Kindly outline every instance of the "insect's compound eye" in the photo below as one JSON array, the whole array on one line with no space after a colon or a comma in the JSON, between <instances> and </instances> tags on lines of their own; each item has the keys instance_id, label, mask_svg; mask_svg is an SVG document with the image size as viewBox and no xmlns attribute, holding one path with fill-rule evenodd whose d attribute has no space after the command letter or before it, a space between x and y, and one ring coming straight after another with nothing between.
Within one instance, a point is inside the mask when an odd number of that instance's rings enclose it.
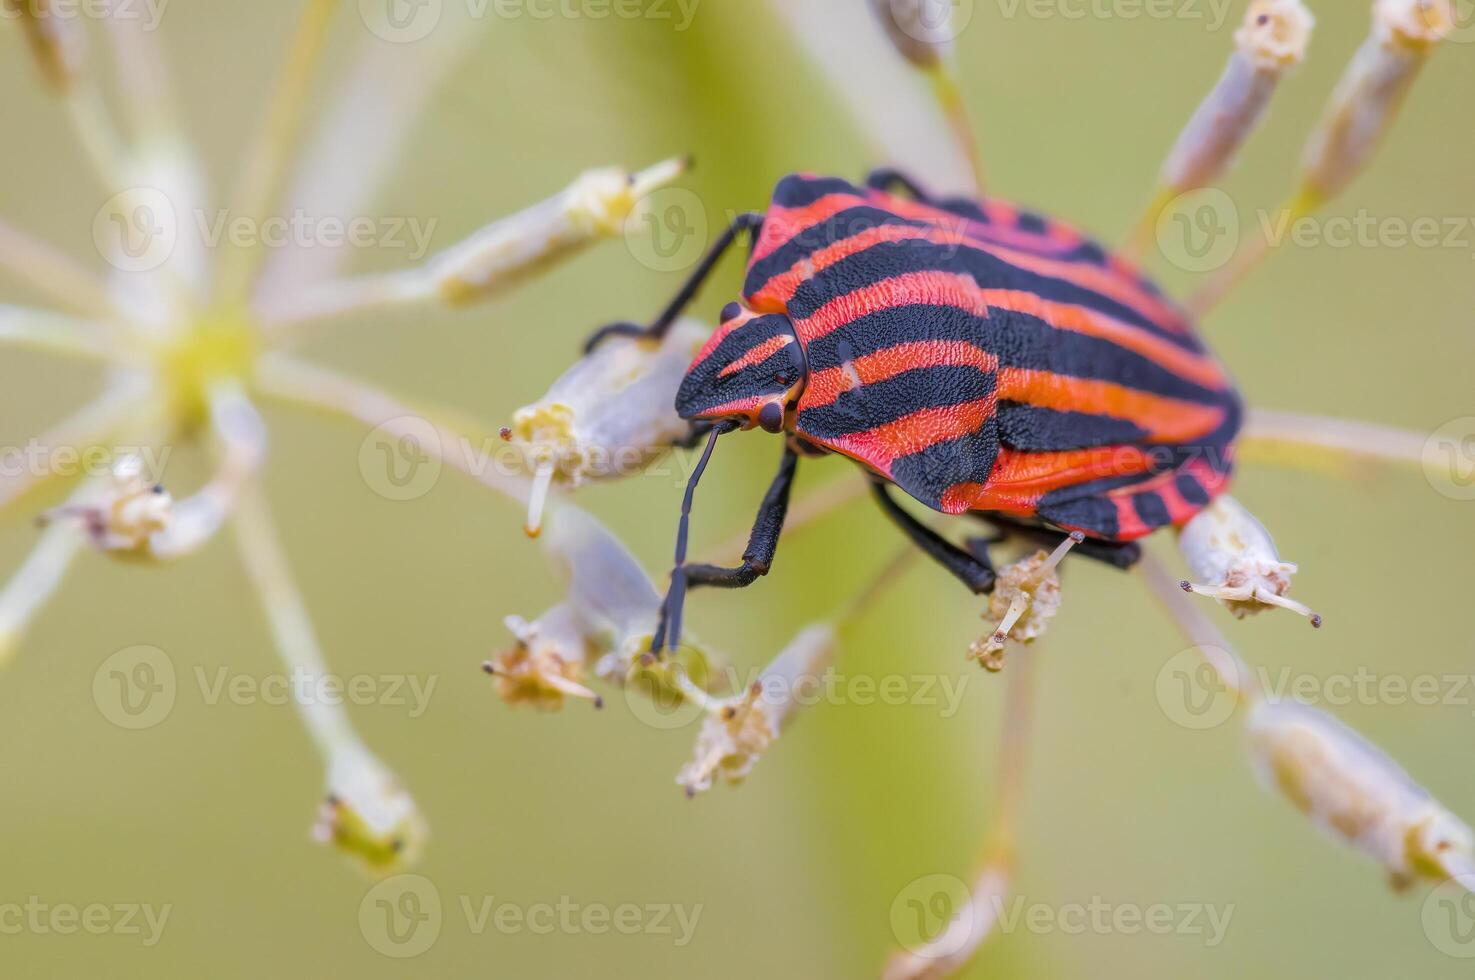
<instances>
[{"instance_id":1,"label":"insect's compound eye","mask_svg":"<svg viewBox=\"0 0 1475 980\"><path fill-rule=\"evenodd\" d=\"M763 406L758 415L758 423L761 428L770 433L782 432L785 412L783 405L778 402L768 402Z\"/></svg>"},{"instance_id":2,"label":"insect's compound eye","mask_svg":"<svg viewBox=\"0 0 1475 980\"><path fill-rule=\"evenodd\" d=\"M774 374L773 379L776 384L781 385L787 388L793 384L794 378L788 372L780 371Z\"/></svg>"}]
</instances>

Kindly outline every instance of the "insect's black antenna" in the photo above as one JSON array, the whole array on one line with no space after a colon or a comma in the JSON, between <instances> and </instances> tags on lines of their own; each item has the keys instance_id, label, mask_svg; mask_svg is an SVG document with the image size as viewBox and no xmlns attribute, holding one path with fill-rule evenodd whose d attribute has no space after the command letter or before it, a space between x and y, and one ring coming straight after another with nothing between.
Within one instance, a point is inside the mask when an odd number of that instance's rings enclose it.
<instances>
[{"instance_id":1,"label":"insect's black antenna","mask_svg":"<svg viewBox=\"0 0 1475 980\"><path fill-rule=\"evenodd\" d=\"M711 458L718 436L737 428L737 422L722 422L713 427L703 452L688 482L683 501L675 550L674 563L669 590L662 608L661 617L652 640L650 653L658 654L667 648L668 637L672 647L680 644L683 608L686 589L685 567L688 544L690 516L696 488Z\"/></svg>"}]
</instances>

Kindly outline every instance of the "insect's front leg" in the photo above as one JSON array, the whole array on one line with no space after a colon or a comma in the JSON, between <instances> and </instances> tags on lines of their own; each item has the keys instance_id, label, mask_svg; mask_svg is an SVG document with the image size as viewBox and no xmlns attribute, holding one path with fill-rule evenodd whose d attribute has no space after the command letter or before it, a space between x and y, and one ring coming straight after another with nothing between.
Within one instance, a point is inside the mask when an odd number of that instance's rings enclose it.
<instances>
[{"instance_id":1,"label":"insect's front leg","mask_svg":"<svg viewBox=\"0 0 1475 980\"><path fill-rule=\"evenodd\" d=\"M673 570L671 586L661 610L652 645L652 652L657 653L668 645L674 647L679 644L681 633L681 611L686 591L694 587L744 588L770 571L787 513L798 457L791 447L786 446L779 468L759 508L741 566L725 567L707 564L680 564Z\"/></svg>"},{"instance_id":2,"label":"insect's front leg","mask_svg":"<svg viewBox=\"0 0 1475 980\"><path fill-rule=\"evenodd\" d=\"M727 588L743 588L770 571L787 513L798 457L792 448L786 447L779 468L759 508L741 565L733 568L710 565L688 565L685 570L688 585Z\"/></svg>"},{"instance_id":3,"label":"insect's front leg","mask_svg":"<svg viewBox=\"0 0 1475 980\"><path fill-rule=\"evenodd\" d=\"M878 480L873 483L873 491L883 510L917 546L961 581L974 593L985 594L993 590L996 578L995 572L987 558L986 550L981 554L971 554L952 544L915 518L892 498L887 484Z\"/></svg>"},{"instance_id":4,"label":"insect's front leg","mask_svg":"<svg viewBox=\"0 0 1475 980\"><path fill-rule=\"evenodd\" d=\"M765 216L756 212L747 212L737 216L717 240L677 294L662 312L647 326L626 322L610 324L596 330L586 341L584 349L587 354L604 340L612 336L639 336L660 339L691 302L723 256L743 234L751 234L755 239Z\"/></svg>"}]
</instances>

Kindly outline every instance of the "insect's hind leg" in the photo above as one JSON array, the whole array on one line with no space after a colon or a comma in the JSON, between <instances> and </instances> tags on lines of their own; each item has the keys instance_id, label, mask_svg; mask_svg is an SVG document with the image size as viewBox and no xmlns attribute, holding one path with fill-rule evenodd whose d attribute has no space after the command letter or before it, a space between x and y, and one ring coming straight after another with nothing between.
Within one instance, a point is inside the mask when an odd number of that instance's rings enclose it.
<instances>
[{"instance_id":1,"label":"insect's hind leg","mask_svg":"<svg viewBox=\"0 0 1475 980\"><path fill-rule=\"evenodd\" d=\"M925 190L908 175L894 168L877 168L868 174L865 183L868 188L890 193L900 189L920 203L927 204L935 204L935 198Z\"/></svg>"},{"instance_id":2,"label":"insect's hind leg","mask_svg":"<svg viewBox=\"0 0 1475 980\"><path fill-rule=\"evenodd\" d=\"M585 341L585 353L592 351L604 340L612 336L641 336L659 339L663 337L670 327L692 301L719 261L742 234L751 234L755 240L765 216L757 212L747 212L737 216L725 231L719 236L701 262L665 309L648 325L621 322L607 325L598 329Z\"/></svg>"},{"instance_id":3,"label":"insect's hind leg","mask_svg":"<svg viewBox=\"0 0 1475 980\"><path fill-rule=\"evenodd\" d=\"M874 480L872 487L878 502L887 515L921 550L940 564L961 581L974 593L985 594L993 591L997 575L988 560L986 549L972 554L952 544L922 523L900 506L891 496L887 484Z\"/></svg>"},{"instance_id":4,"label":"insect's hind leg","mask_svg":"<svg viewBox=\"0 0 1475 980\"><path fill-rule=\"evenodd\" d=\"M1142 554L1141 546L1134 542L1112 542L1089 537L1072 547L1071 555L1088 558L1122 570L1130 569L1140 561ZM1026 538L1047 547L1055 547L1069 536L1067 532L1017 522L991 514L977 514L979 519L1000 529L1007 535L1011 534ZM975 542L997 543L995 538L983 539L970 539L970 547ZM973 547L975 554L980 549Z\"/></svg>"}]
</instances>

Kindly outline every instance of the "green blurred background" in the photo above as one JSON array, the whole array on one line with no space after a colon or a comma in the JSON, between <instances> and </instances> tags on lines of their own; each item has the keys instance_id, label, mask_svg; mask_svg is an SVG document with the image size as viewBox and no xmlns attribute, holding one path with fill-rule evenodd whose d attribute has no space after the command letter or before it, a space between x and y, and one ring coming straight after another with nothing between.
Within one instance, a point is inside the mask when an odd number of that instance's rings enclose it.
<instances>
[{"instance_id":1,"label":"green blurred background","mask_svg":"<svg viewBox=\"0 0 1475 980\"><path fill-rule=\"evenodd\" d=\"M173 904L163 939L150 949L128 935L0 935L0 970L9 976L160 976L873 977L894 945L893 900L925 874L970 875L992 798L1003 681L964 662L981 607L934 567L920 567L846 631L840 669L849 676L930 675L966 685L961 709L840 703L809 709L742 786L687 802L672 781L696 734L644 726L617 696L602 714L578 703L552 716L504 707L477 668L507 642L502 615L539 613L561 590L512 507L451 474L412 503L379 498L359 475L360 427L270 406L274 445L266 480L297 574L336 672L435 678L429 709L417 719L392 704L352 709L364 738L407 782L433 827L421 867L446 905L440 940L416 960L384 958L360 934L359 905L371 883L306 832L322 789L321 766L290 707L205 703L193 680L196 665L261 677L278 669L270 638L226 536L182 566L146 570L87 555L0 680L4 816L0 820L0 902ZM1184 645L1137 580L1083 563L1070 567L1063 613L1038 647L1038 696L1016 892L1029 903L1204 904L1234 908L1225 941L1207 949L1204 936L1018 930L992 938L968 976L1466 977L1470 964L1439 951L1420 925L1425 892L1395 896L1375 866L1321 838L1297 812L1257 788L1235 724L1198 732L1174 725L1154 696L1159 669ZM693 152L700 165L685 181L713 216L763 205L776 177L799 168L857 177L878 161L826 82L759 3L705 0L685 33L660 19L488 18L470 56L426 109L374 212L437 219L437 248L557 190L585 168ZM958 42L958 62L994 190L1115 238L1135 220L1176 130L1220 71L1241 6L1217 32L1198 19L1032 17L980 0ZM1429 431L1475 412L1471 389L1474 231L1457 248L1288 248L1232 297L1203 328L1256 406L1335 414ZM1295 590L1327 617L1320 634L1290 615L1225 624L1247 660L1324 679L1364 669L1407 678L1475 671L1468 593L1475 506L1438 494L1419 471L1366 469L1334 477L1247 464L1235 489L1303 568ZM390 315L334 328L311 346L311 356L499 425L543 392L592 325L653 312L682 278L648 269L616 240L495 302L466 311ZM174 0L163 26L187 114L216 186L228 184L294 24L296 3ZM746 594L701 594L689 609L701 634L744 666L761 664L800 627L835 610L893 554L898 538L863 502L790 539L771 577ZM1333 213L1475 217L1467 95L1475 81L1469 44L1452 43L1432 60L1384 152ZM88 262L98 194L57 108L35 89L14 30L0 36L5 171L0 212ZM1365 5L1323 3L1309 62L1289 80L1229 186L1246 208L1270 206L1288 190L1303 136L1368 23ZM1351 703L1336 713L1388 751L1457 813L1475 818L1470 696L1444 706ZM514 903L701 905L695 937L472 932L459 898ZM112 652L136 643L165 649L181 674L180 698L166 722L143 732L114 728L92 703L92 675ZM0 362L0 442L18 445L94 390L97 377L68 363L6 351ZM724 446L703 486L694 531L698 548L745 528L778 448L755 435ZM579 495L656 571L668 558L680 489L671 478L641 478ZM0 536L6 568L18 563L35 534L23 515L8 515ZM739 263L729 263L696 307L709 320L737 290ZM342 65L363 25L346 4L326 70ZM805 467L800 492L848 473L834 461ZM1181 295L1193 279L1160 267L1165 285ZM398 256L363 254L358 269L388 268Z\"/></svg>"}]
</instances>

